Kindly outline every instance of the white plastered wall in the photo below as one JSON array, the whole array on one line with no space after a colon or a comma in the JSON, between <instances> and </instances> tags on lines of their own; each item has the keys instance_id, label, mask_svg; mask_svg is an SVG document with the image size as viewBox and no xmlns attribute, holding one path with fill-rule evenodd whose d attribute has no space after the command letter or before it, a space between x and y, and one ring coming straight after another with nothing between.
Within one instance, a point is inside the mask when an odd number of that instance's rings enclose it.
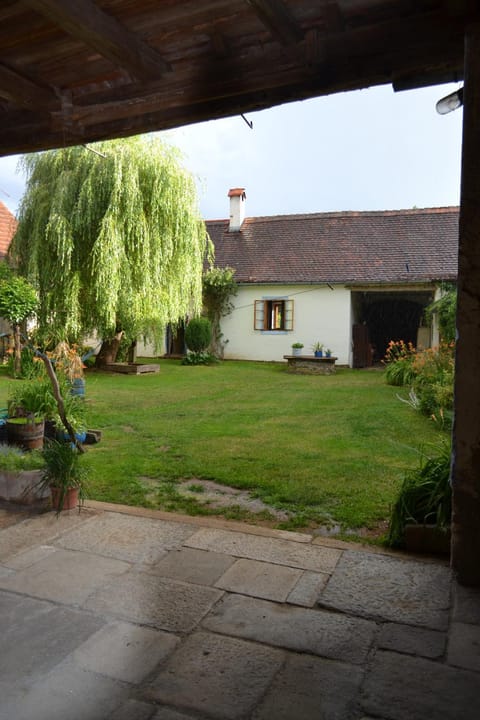
<instances>
[{"instance_id":1,"label":"white plastered wall","mask_svg":"<svg viewBox=\"0 0 480 720\"><path fill-rule=\"evenodd\" d=\"M304 345L303 354L313 354L311 348L314 342L319 341L332 350L332 354L338 358L338 364L348 365L350 361L351 331L351 314L350 291L343 286L335 286L331 289L323 285L261 285L242 285L233 301L235 306L231 314L222 319L221 327L224 337L228 342L225 348L225 359L242 359L268 361L283 361L283 356L292 353L291 346L293 342L302 342ZM294 300L294 318L292 331L262 331L254 329L254 300L277 299Z\"/></svg>"}]
</instances>

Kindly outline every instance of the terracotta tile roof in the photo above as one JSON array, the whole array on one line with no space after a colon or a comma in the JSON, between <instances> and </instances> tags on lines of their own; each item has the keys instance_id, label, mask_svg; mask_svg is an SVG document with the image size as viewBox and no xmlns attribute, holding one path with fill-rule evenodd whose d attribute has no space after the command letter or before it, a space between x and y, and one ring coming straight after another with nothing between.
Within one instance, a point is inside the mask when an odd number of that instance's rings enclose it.
<instances>
[{"instance_id":1,"label":"terracotta tile roof","mask_svg":"<svg viewBox=\"0 0 480 720\"><path fill-rule=\"evenodd\" d=\"M241 231L228 232L228 220L207 221L207 228L216 249L216 265L236 267L237 282L278 283L345 283L349 284L404 283L455 279L457 275L458 207L366 212L341 212L248 218L244 220Z\"/></svg>"},{"instance_id":2,"label":"terracotta tile roof","mask_svg":"<svg viewBox=\"0 0 480 720\"><path fill-rule=\"evenodd\" d=\"M8 250L10 244L17 227L17 222L14 216L6 206L0 200L0 260L4 259Z\"/></svg>"}]
</instances>

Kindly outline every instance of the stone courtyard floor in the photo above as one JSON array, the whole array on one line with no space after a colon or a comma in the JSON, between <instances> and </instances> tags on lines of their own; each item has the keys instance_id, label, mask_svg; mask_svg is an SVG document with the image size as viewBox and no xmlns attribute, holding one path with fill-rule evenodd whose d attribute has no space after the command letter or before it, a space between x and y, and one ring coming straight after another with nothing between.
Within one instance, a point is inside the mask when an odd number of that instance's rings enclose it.
<instances>
[{"instance_id":1,"label":"stone courtyard floor","mask_svg":"<svg viewBox=\"0 0 480 720\"><path fill-rule=\"evenodd\" d=\"M91 502L80 512L31 514L0 509L0 720L9 720L335 720L477 720L480 716L480 591L458 587L446 562L397 554L306 534L272 530L208 518L195 518Z\"/></svg>"}]
</instances>

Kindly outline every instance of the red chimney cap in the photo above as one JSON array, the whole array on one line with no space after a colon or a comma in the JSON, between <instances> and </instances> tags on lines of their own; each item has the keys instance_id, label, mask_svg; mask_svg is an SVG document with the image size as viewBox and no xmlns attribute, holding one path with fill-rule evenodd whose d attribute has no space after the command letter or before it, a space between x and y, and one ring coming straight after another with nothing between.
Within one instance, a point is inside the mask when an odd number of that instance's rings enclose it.
<instances>
[{"instance_id":1,"label":"red chimney cap","mask_svg":"<svg viewBox=\"0 0 480 720\"><path fill-rule=\"evenodd\" d=\"M240 196L245 197L245 188L231 188L228 193L228 197L233 197Z\"/></svg>"}]
</instances>

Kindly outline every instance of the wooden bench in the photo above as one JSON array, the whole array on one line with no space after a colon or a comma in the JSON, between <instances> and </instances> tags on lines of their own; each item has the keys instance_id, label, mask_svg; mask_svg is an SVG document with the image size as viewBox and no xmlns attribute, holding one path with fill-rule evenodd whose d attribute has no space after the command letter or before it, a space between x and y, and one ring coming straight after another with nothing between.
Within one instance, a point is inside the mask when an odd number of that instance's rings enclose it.
<instances>
[{"instance_id":1,"label":"wooden bench","mask_svg":"<svg viewBox=\"0 0 480 720\"><path fill-rule=\"evenodd\" d=\"M327 357L325 356L320 357L305 355L283 355L284 359L286 359L288 364L287 369L288 372L299 374L314 374L329 375L335 373L335 362L338 358L334 356Z\"/></svg>"}]
</instances>

